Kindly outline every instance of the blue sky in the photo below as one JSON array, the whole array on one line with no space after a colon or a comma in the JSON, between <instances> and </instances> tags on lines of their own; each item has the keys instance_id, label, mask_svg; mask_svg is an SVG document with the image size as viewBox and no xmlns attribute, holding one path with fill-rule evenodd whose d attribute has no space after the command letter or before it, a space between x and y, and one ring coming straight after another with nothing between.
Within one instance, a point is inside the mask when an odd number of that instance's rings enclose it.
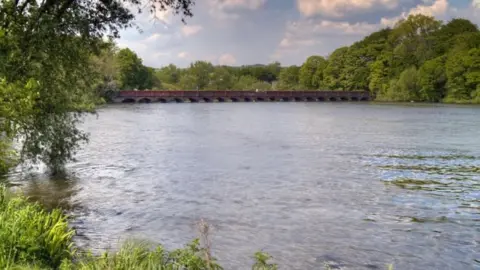
<instances>
[{"instance_id":1,"label":"blue sky","mask_svg":"<svg viewBox=\"0 0 480 270\"><path fill-rule=\"evenodd\" d=\"M158 12L153 15L147 12L137 15L136 23L142 31L132 28L124 31L118 43L119 47L128 47L135 51L148 66L159 67L172 63L184 67L195 60L206 60L216 64L238 65L253 64L264 64L279 60L283 65L301 64L308 56L315 55L326 56L338 47L351 44L369 33L390 25L397 20L412 14L424 13L445 20L457 17L467 18L480 25L480 0L197 0L193 9L194 17L187 19L187 24L183 24L179 17L168 12Z\"/></svg>"}]
</instances>

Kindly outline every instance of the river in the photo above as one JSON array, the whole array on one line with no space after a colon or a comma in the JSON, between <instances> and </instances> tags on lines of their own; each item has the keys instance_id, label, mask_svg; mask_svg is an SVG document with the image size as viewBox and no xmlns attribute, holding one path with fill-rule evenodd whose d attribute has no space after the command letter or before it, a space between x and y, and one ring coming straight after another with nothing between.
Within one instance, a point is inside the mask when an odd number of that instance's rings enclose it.
<instances>
[{"instance_id":1,"label":"river","mask_svg":"<svg viewBox=\"0 0 480 270\"><path fill-rule=\"evenodd\" d=\"M91 134L90 143L77 153L77 161L68 165L69 177L53 180L40 173L31 173L19 182L19 174L12 175L12 182L18 181L29 196L43 200L46 204L60 205L71 210L79 244L96 250L115 247L126 238L139 238L164 244L168 248L179 248L197 236L196 223L202 218L212 226L211 236L214 254L226 269L250 269L253 253L261 249L271 254L282 269L322 269L326 263L334 269L386 269L386 264L394 264L395 269L480 269L480 107L434 105L390 105L359 103L208 103L204 104L131 104L107 106L99 110L98 115L88 117L82 127Z\"/></svg>"}]
</instances>

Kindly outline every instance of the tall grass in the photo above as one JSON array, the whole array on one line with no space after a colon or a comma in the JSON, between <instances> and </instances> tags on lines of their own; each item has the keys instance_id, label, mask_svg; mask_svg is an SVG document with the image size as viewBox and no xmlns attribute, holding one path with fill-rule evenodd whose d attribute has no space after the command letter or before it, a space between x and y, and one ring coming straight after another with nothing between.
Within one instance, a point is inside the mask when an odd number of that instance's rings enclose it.
<instances>
[{"instance_id":1,"label":"tall grass","mask_svg":"<svg viewBox=\"0 0 480 270\"><path fill-rule=\"evenodd\" d=\"M75 232L69 228L66 218L59 209L47 213L39 204L28 202L24 197L11 195L4 186L0 186L0 269L9 269L20 265L43 268L59 268L63 260L70 260L74 254L72 238Z\"/></svg>"},{"instance_id":2,"label":"tall grass","mask_svg":"<svg viewBox=\"0 0 480 270\"><path fill-rule=\"evenodd\" d=\"M219 270L223 268L212 260L207 260L202 256L203 250L199 245L199 241L195 240L184 248L172 251L168 251L161 246L152 249L149 244L138 242L128 242L122 246L120 250L111 254L105 253L100 256L93 256L89 254L85 256L77 263L73 265L72 269L87 270L99 270L110 269L121 270L140 269L151 270L160 269L171 270L176 269L207 270Z\"/></svg>"}]
</instances>

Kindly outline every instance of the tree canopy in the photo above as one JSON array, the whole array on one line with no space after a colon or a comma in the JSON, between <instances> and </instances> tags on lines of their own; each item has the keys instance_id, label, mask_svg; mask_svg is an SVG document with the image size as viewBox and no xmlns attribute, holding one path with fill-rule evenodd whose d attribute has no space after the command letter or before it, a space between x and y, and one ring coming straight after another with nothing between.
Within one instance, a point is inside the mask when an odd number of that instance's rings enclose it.
<instances>
[{"instance_id":1,"label":"tree canopy","mask_svg":"<svg viewBox=\"0 0 480 270\"><path fill-rule=\"evenodd\" d=\"M98 100L97 90L98 80L91 80L98 77L92 69L92 55L98 55L104 49L103 37L118 38L120 30L131 26L135 14L126 6L136 7L140 10L143 5L140 0L0 0L0 100L5 101L0 104L0 168L7 168L4 153L16 152L10 148L13 140L20 140L21 148L18 152L20 160L42 161L55 171L59 170L65 162L72 159L79 144L87 140L87 136L77 126L84 112L92 112ZM149 7L151 12L168 9L184 18L192 15L191 10L193 0L149 0ZM142 81L149 79L149 72L141 67ZM102 71L103 75L108 74L107 64ZM119 83L130 83L129 79L122 77L126 80Z\"/></svg>"}]
</instances>

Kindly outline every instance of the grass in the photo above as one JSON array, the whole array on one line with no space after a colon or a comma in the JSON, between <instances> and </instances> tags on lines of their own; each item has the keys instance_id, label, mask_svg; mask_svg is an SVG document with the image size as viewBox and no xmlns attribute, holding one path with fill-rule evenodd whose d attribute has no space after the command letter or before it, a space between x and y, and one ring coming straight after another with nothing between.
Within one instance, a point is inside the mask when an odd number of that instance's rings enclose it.
<instances>
[{"instance_id":1,"label":"grass","mask_svg":"<svg viewBox=\"0 0 480 270\"><path fill-rule=\"evenodd\" d=\"M47 213L40 205L28 202L25 198L11 195L4 186L0 186L0 269L7 269L20 266L34 266L40 269L49 267L58 268L64 260L69 260L73 257L74 253L72 237L74 236L74 231L69 228L66 218L61 211L57 209Z\"/></svg>"}]
</instances>

